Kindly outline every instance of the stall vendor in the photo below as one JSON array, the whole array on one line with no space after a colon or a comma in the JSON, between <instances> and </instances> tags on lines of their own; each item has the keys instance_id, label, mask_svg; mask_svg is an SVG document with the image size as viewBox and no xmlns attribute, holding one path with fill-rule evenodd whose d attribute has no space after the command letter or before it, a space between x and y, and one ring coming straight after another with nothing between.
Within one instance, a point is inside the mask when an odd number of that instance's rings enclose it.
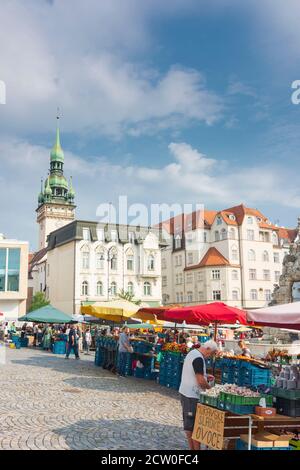
<instances>
[{"instance_id":1,"label":"stall vendor","mask_svg":"<svg viewBox=\"0 0 300 470\"><path fill-rule=\"evenodd\" d=\"M186 357L183 366L181 384L179 390L181 397L181 401L183 413L183 422L190 450L200 450L200 444L192 439L192 435L193 431L199 397L199 393L203 390L211 388L207 374L205 360L210 357L214 356L218 350L218 346L216 342L210 339L199 348L191 350Z\"/></svg>"},{"instance_id":2,"label":"stall vendor","mask_svg":"<svg viewBox=\"0 0 300 470\"><path fill-rule=\"evenodd\" d=\"M250 349L247 347L244 341L240 341L239 340L238 345L241 350L241 355L247 357L251 358L252 357Z\"/></svg>"}]
</instances>

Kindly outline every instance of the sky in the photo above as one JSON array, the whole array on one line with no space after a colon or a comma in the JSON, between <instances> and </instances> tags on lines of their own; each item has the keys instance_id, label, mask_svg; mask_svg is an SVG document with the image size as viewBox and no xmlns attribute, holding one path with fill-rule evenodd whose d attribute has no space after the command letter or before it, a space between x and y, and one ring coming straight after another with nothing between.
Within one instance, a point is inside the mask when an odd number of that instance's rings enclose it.
<instances>
[{"instance_id":1,"label":"sky","mask_svg":"<svg viewBox=\"0 0 300 470\"><path fill-rule=\"evenodd\" d=\"M99 205L110 202L117 205L119 195L127 196L129 204L203 204L206 209L224 209L241 203L261 210L271 221L283 226L294 227L300 214L299 158L300 140L300 106L292 103L292 81L300 79L300 1L291 0L163 0L1 0L0 19L0 83L6 83L6 104L0 104L0 196L1 230L7 237L29 240L31 249L36 249L37 240L36 209L41 177L46 177L49 166L49 155L55 136L57 106L60 110L61 141L65 154L65 176L73 176L73 185L76 192L76 218L98 220Z\"/></svg>"}]
</instances>

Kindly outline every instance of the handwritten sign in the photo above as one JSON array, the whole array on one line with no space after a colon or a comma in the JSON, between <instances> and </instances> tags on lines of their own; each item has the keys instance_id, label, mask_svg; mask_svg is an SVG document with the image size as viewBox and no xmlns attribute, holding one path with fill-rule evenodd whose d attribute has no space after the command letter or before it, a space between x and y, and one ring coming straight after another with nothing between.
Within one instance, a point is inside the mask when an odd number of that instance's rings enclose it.
<instances>
[{"instance_id":1,"label":"handwritten sign","mask_svg":"<svg viewBox=\"0 0 300 470\"><path fill-rule=\"evenodd\" d=\"M224 441L224 434L225 412L216 409L205 405L198 404L192 439L205 445L215 450L222 450Z\"/></svg>"}]
</instances>

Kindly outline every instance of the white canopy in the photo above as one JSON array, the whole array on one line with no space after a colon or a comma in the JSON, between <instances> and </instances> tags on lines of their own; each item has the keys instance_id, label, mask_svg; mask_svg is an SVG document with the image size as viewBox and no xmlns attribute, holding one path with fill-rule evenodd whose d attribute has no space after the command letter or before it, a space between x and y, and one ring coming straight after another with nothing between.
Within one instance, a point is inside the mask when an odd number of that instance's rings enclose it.
<instances>
[{"instance_id":1,"label":"white canopy","mask_svg":"<svg viewBox=\"0 0 300 470\"><path fill-rule=\"evenodd\" d=\"M258 309L247 311L247 319L249 322L253 322L257 325L263 325L273 327L284 328L288 328L300 330L300 302L294 302L292 303L284 304Z\"/></svg>"}]
</instances>

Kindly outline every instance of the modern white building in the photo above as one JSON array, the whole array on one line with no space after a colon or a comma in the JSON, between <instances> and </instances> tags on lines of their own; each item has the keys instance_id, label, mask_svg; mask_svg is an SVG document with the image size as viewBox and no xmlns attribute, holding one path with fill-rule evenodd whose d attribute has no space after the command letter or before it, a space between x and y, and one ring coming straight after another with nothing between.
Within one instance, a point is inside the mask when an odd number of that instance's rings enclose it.
<instances>
[{"instance_id":1,"label":"modern white building","mask_svg":"<svg viewBox=\"0 0 300 470\"><path fill-rule=\"evenodd\" d=\"M162 281L163 303L168 304L176 303L193 304L206 303L214 301L222 301L234 306L248 308L257 308L267 305L271 300L274 287L279 281L284 255L288 252L290 244L296 236L296 230L289 230L272 224L259 210L246 207L242 205L219 211L201 211L186 215L180 215L164 222L160 226L168 233L170 242L168 247L162 251Z\"/></svg>"},{"instance_id":2,"label":"modern white building","mask_svg":"<svg viewBox=\"0 0 300 470\"><path fill-rule=\"evenodd\" d=\"M27 285L28 257L28 242L6 239L1 233L0 238L0 312L3 314L6 321L15 320L26 313Z\"/></svg>"},{"instance_id":3,"label":"modern white building","mask_svg":"<svg viewBox=\"0 0 300 470\"><path fill-rule=\"evenodd\" d=\"M51 232L48 238L48 246L46 268L46 293L52 305L68 313L79 313L81 306L99 301L113 300L123 291L133 295L135 299L146 302L150 305L160 305L162 297L161 288L161 247L160 230L143 227L138 227L121 225L101 224L94 222L77 220L55 231Z\"/></svg>"}]
</instances>

